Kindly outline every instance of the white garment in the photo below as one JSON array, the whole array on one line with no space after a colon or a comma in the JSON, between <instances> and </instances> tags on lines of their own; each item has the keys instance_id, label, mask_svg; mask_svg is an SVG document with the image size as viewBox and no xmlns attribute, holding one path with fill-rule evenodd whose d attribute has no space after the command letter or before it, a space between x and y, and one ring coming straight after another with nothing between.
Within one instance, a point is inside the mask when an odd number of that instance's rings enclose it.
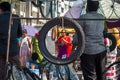
<instances>
[{"instance_id":1,"label":"white garment","mask_svg":"<svg viewBox=\"0 0 120 80\"><path fill-rule=\"evenodd\" d=\"M20 53L19 54L20 58L20 62L22 66L26 66L25 65L30 59L30 53L29 44L27 39L29 38L27 37L21 39Z\"/></svg>"}]
</instances>

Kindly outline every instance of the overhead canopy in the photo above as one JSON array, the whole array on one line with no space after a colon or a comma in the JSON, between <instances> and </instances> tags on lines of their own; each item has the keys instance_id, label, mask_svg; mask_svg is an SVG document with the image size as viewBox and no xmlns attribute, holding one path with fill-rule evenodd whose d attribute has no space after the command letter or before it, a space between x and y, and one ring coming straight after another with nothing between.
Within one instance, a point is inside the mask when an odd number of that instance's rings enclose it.
<instances>
[{"instance_id":1,"label":"overhead canopy","mask_svg":"<svg viewBox=\"0 0 120 80\"><path fill-rule=\"evenodd\" d=\"M26 29L27 31L27 35L30 36L34 36L36 32L37 34L38 31L35 27L31 26L24 25L23 24L22 29Z\"/></svg>"}]
</instances>

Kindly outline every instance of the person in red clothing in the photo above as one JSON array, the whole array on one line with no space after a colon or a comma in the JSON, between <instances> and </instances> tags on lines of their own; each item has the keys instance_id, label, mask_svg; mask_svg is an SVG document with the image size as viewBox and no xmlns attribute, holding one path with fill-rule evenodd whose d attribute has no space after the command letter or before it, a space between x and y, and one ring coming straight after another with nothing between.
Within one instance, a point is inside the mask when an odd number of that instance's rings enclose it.
<instances>
[{"instance_id":1,"label":"person in red clothing","mask_svg":"<svg viewBox=\"0 0 120 80\"><path fill-rule=\"evenodd\" d=\"M64 30L62 30L62 34L58 39L56 42L56 46L58 51L58 57L62 59L65 58L69 58L71 53L72 47L72 41L70 35L69 37L69 33L68 33Z\"/></svg>"}]
</instances>

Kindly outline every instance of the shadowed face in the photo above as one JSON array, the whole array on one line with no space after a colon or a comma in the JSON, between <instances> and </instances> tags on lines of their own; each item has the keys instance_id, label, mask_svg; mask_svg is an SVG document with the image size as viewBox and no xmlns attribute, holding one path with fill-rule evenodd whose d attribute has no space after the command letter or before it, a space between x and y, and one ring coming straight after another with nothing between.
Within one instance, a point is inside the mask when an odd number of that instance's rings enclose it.
<instances>
[{"instance_id":1,"label":"shadowed face","mask_svg":"<svg viewBox=\"0 0 120 80\"><path fill-rule=\"evenodd\" d=\"M27 32L28 31L24 30L22 32L22 37L26 37L27 36Z\"/></svg>"},{"instance_id":2,"label":"shadowed face","mask_svg":"<svg viewBox=\"0 0 120 80\"><path fill-rule=\"evenodd\" d=\"M66 30L62 30L62 36L65 36L66 34Z\"/></svg>"},{"instance_id":3,"label":"shadowed face","mask_svg":"<svg viewBox=\"0 0 120 80\"><path fill-rule=\"evenodd\" d=\"M22 33L22 37L26 37L27 35L27 33Z\"/></svg>"}]
</instances>

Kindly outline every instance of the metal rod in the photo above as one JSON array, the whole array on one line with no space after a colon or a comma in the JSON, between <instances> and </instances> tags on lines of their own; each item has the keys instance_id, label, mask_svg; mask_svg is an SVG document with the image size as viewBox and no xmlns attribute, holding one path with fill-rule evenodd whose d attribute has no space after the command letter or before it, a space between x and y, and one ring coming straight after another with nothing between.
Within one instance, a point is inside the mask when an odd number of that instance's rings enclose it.
<instances>
[{"instance_id":1,"label":"metal rod","mask_svg":"<svg viewBox=\"0 0 120 80\"><path fill-rule=\"evenodd\" d=\"M83 18L85 19L81 18L76 19L78 18L73 18L71 19L78 20L108 20L109 21L120 20L120 19L113 18L111 19L104 19L96 18L98 19L92 18ZM53 18L35 18L23 17L18 17L20 18L16 17L13 17L13 19L36 19L47 20L51 20Z\"/></svg>"},{"instance_id":2,"label":"metal rod","mask_svg":"<svg viewBox=\"0 0 120 80\"><path fill-rule=\"evenodd\" d=\"M10 10L10 13L9 23L8 34L8 39L7 43L8 41L7 47L6 60L6 64L10 63L9 62L9 54L10 42L10 37L11 35L10 36L11 32L12 18L12 12ZM12 1L10 0L11 5L12 5ZM11 9L12 11L12 8Z\"/></svg>"}]
</instances>

